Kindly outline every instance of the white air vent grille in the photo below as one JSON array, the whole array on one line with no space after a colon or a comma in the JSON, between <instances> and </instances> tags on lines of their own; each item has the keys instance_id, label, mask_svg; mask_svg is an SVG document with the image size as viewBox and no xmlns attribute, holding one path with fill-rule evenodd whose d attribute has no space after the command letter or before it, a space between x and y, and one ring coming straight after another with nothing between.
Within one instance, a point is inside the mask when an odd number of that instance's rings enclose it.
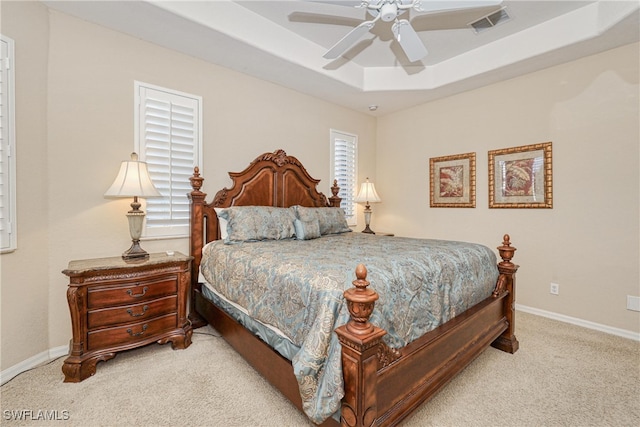
<instances>
[{"instance_id":1,"label":"white air vent grille","mask_svg":"<svg viewBox=\"0 0 640 427\"><path fill-rule=\"evenodd\" d=\"M478 33L485 31L497 25L507 21L511 19L505 7L501 9L475 21L469 24L470 28L471 26L475 32Z\"/></svg>"}]
</instances>

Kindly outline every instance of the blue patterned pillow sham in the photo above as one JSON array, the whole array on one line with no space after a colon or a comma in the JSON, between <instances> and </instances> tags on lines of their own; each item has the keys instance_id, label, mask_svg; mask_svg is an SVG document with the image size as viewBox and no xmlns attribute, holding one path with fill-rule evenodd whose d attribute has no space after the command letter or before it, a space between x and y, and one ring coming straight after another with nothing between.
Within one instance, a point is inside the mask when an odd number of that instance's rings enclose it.
<instances>
[{"instance_id":1,"label":"blue patterned pillow sham","mask_svg":"<svg viewBox=\"0 0 640 427\"><path fill-rule=\"evenodd\" d=\"M290 239L294 237L295 233L294 220L296 219L295 212L290 208L284 208L264 206L234 206L221 210L218 216L227 220L227 227L228 235L224 243L247 242L265 240L275 240Z\"/></svg>"},{"instance_id":2,"label":"blue patterned pillow sham","mask_svg":"<svg viewBox=\"0 0 640 427\"><path fill-rule=\"evenodd\" d=\"M296 218L294 222L295 232L297 240L308 240L315 239L321 237L319 220L316 219L311 221L301 221L300 219Z\"/></svg>"},{"instance_id":3,"label":"blue patterned pillow sham","mask_svg":"<svg viewBox=\"0 0 640 427\"><path fill-rule=\"evenodd\" d=\"M320 233L322 235L343 233L352 231L348 226L345 215L344 210L340 208L328 207L320 207L314 208L299 206L293 206L296 212L297 218L304 222L310 222L316 219L319 223Z\"/></svg>"}]
</instances>

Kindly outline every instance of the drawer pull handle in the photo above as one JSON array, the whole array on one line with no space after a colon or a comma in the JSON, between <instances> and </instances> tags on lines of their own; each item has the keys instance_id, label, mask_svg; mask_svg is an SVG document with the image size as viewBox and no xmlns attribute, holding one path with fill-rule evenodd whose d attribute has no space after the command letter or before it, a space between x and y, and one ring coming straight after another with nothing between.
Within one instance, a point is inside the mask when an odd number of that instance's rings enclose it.
<instances>
[{"instance_id":1,"label":"drawer pull handle","mask_svg":"<svg viewBox=\"0 0 640 427\"><path fill-rule=\"evenodd\" d=\"M134 314L132 309L127 309L127 313L132 317L139 317L144 315L148 309L149 308L148 305L144 305L142 309L142 312L135 314Z\"/></svg>"},{"instance_id":2,"label":"drawer pull handle","mask_svg":"<svg viewBox=\"0 0 640 427\"><path fill-rule=\"evenodd\" d=\"M127 294L134 298L138 298L144 296L146 293L148 289L148 288L146 285L143 289L142 293L134 295L132 290L130 289L127 290Z\"/></svg>"},{"instance_id":3,"label":"drawer pull handle","mask_svg":"<svg viewBox=\"0 0 640 427\"><path fill-rule=\"evenodd\" d=\"M142 336L146 330L148 326L147 324L144 324L141 331L137 333L133 333L131 328L127 329L127 333L132 337L135 337Z\"/></svg>"}]
</instances>

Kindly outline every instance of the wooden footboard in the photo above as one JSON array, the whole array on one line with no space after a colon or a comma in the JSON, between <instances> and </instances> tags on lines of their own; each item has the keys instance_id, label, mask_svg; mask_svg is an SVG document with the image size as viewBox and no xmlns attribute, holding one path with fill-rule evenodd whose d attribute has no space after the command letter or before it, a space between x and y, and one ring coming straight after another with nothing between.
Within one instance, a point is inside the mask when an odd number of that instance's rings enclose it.
<instances>
[{"instance_id":1,"label":"wooden footboard","mask_svg":"<svg viewBox=\"0 0 640 427\"><path fill-rule=\"evenodd\" d=\"M354 288L344 292L351 316L351 321L336 330L342 345L342 358L345 388L341 414L341 423L345 426L395 425L436 393L490 345L511 353L518 350L518 342L514 333L515 276L518 266L511 262L515 248L511 247L509 236L505 234L503 244L498 249L503 260L498 266L500 275L492 296L448 322L401 349L389 349L381 340L386 332L370 323L369 319L378 296L366 280L366 268L362 265L357 267Z\"/></svg>"}]
</instances>

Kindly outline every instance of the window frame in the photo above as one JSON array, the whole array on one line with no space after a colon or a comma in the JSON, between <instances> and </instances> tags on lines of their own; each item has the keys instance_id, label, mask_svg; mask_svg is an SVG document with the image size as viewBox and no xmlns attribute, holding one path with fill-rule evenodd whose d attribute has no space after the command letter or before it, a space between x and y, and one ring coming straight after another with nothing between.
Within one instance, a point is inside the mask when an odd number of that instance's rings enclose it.
<instances>
[{"instance_id":1,"label":"window frame","mask_svg":"<svg viewBox=\"0 0 640 427\"><path fill-rule=\"evenodd\" d=\"M7 145L1 151L6 150L6 158L4 153L0 158L1 168L8 173L3 173L8 180L8 193L0 192L0 205L9 207L4 212L8 217L5 225L8 230L7 237L0 237L0 253L8 253L17 250L17 206L16 195L17 191L16 164L15 107L15 43L13 39L0 34L0 41L2 45L0 61L0 71L3 75L0 92L0 107L4 110L0 113L1 119L0 128L2 132L0 138L0 143ZM4 54L6 44L6 57ZM0 236L5 236L3 231Z\"/></svg>"},{"instance_id":2,"label":"window frame","mask_svg":"<svg viewBox=\"0 0 640 427\"><path fill-rule=\"evenodd\" d=\"M330 183L337 179L340 187L339 197L342 197L341 206L345 211L347 222L349 226L357 226L357 203L354 201L357 194L358 164L358 135L334 129L330 129ZM336 171L336 143L340 140L352 144L353 156L353 163L351 189L351 195L345 194L348 190L344 183L344 180L338 177ZM347 203L351 203L351 209L345 208Z\"/></svg>"},{"instance_id":3,"label":"window frame","mask_svg":"<svg viewBox=\"0 0 640 427\"><path fill-rule=\"evenodd\" d=\"M153 91L157 94L166 94L167 99L176 97L195 102L197 112L193 115L195 136L193 146L194 166L198 166L203 173L202 162L202 97L196 95L138 81L134 81L135 105L134 112L134 151L137 152L141 161L147 161L147 148L145 134L144 109L145 108L143 91ZM185 238L189 236L189 219L184 223L165 226L148 226L149 213L145 219L142 237L143 240L179 238ZM160 199L143 200L143 209L147 212L149 203L153 206L156 201L173 197L166 195ZM172 193L175 188L171 180L169 190L158 188L159 191ZM150 175L153 181L153 165L148 163ZM186 188L185 198L190 190L190 183L186 181ZM188 175L192 176L193 166ZM169 213L174 211L169 207ZM172 165L167 165L170 169Z\"/></svg>"}]
</instances>

